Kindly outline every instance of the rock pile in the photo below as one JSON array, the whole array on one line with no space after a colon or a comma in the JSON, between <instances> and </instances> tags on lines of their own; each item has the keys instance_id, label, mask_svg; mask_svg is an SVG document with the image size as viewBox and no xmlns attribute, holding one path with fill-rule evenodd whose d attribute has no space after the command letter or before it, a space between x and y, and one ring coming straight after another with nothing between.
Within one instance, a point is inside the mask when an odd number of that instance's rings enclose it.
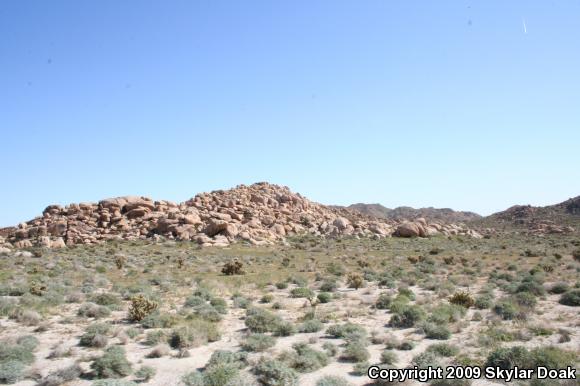
<instances>
[{"instance_id":1,"label":"rock pile","mask_svg":"<svg viewBox=\"0 0 580 386\"><path fill-rule=\"evenodd\" d=\"M71 204L67 206L51 205L44 210L42 216L14 227L0 230L0 246L22 248L37 246L52 248L61 248L67 245L100 243L109 240L163 239L190 240L205 246L226 246L236 240L243 240L256 245L275 243L283 240L286 236L306 233L330 237L352 236L365 237L388 237L392 235L404 237L425 237L437 234L453 235L466 234L479 237L475 232L454 224L428 223L423 219L403 223L370 217L347 209L334 208L312 202L285 187L264 183L258 183L248 186L240 185L233 189L199 194L187 201L179 204L168 201L154 201L146 197L128 196L102 200L97 203Z\"/></svg>"}]
</instances>

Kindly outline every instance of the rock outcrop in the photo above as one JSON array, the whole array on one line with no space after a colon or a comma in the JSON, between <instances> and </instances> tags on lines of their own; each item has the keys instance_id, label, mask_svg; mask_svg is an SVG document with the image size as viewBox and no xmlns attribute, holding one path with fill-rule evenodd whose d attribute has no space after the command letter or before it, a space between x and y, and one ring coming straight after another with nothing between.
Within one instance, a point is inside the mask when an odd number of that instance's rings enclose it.
<instances>
[{"instance_id":1,"label":"rock outcrop","mask_svg":"<svg viewBox=\"0 0 580 386\"><path fill-rule=\"evenodd\" d=\"M102 200L97 203L71 204L67 206L51 205L46 208L41 216L12 228L0 229L0 244L3 248L39 246L50 248L61 248L67 245L100 243L108 240L167 239L194 241L204 246L225 246L236 240L243 240L256 245L275 243L284 240L286 236L306 233L325 237L387 237L392 235L406 237L424 237L439 234L449 235L470 233L467 228L453 224L429 223L424 219L400 223L396 221L375 218L347 209L330 207L310 201L285 187L264 183L257 183L249 186L241 185L233 189L199 194L187 201L179 204L168 201L155 201L146 197L128 196Z\"/></svg>"}]
</instances>

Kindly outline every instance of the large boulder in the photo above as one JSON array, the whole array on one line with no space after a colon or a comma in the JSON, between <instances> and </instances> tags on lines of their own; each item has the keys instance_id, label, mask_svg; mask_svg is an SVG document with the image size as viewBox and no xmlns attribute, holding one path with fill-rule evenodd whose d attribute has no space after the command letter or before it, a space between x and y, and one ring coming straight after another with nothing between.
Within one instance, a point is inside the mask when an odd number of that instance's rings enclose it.
<instances>
[{"instance_id":1,"label":"large boulder","mask_svg":"<svg viewBox=\"0 0 580 386\"><path fill-rule=\"evenodd\" d=\"M425 232L419 224L412 222L405 222L398 225L395 231L394 235L398 237L420 237Z\"/></svg>"}]
</instances>

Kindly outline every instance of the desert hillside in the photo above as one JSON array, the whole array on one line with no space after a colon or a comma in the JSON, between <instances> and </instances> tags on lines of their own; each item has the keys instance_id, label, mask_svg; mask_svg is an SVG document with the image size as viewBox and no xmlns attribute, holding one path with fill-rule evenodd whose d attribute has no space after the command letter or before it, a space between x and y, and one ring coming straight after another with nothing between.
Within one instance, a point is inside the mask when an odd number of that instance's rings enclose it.
<instances>
[{"instance_id":1,"label":"desert hillside","mask_svg":"<svg viewBox=\"0 0 580 386\"><path fill-rule=\"evenodd\" d=\"M376 218L349 209L332 207L313 202L286 187L260 182L249 186L241 185L229 190L219 190L208 193L201 193L181 204L163 200L155 201L146 197L128 196L101 200L97 203L83 203L64 206L52 205L45 208L41 216L14 227L2 229L0 234L4 242L19 248L38 246L55 248L78 244L91 244L120 239L130 240L158 238L193 241L204 246L225 246L236 240L242 240L255 245L269 244L282 241L289 235L310 234L316 236L339 237L344 236L381 238L393 235L402 237L467 234L478 237L476 233L462 226L440 221L427 221L421 218L411 222Z\"/></svg>"},{"instance_id":2,"label":"desert hillside","mask_svg":"<svg viewBox=\"0 0 580 386\"><path fill-rule=\"evenodd\" d=\"M403 206L392 209L379 204L372 204L358 203L348 206L347 208L370 216L392 220L412 220L422 218L433 221L441 221L449 223L467 222L481 218L479 214L467 211L458 211L448 208L434 208L432 207L415 209L407 206Z\"/></svg>"}]
</instances>

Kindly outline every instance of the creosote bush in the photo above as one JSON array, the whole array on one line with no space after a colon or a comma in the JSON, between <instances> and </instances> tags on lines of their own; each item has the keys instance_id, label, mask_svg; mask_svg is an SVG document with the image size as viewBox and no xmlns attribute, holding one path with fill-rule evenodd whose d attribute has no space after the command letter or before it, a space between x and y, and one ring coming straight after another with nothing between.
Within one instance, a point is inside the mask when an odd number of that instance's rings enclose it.
<instances>
[{"instance_id":1,"label":"creosote bush","mask_svg":"<svg viewBox=\"0 0 580 386\"><path fill-rule=\"evenodd\" d=\"M105 350L104 354L93 362L91 366L97 378L121 378L130 375L132 372L132 368L130 362L126 359L125 350L120 346L111 346Z\"/></svg>"}]
</instances>

